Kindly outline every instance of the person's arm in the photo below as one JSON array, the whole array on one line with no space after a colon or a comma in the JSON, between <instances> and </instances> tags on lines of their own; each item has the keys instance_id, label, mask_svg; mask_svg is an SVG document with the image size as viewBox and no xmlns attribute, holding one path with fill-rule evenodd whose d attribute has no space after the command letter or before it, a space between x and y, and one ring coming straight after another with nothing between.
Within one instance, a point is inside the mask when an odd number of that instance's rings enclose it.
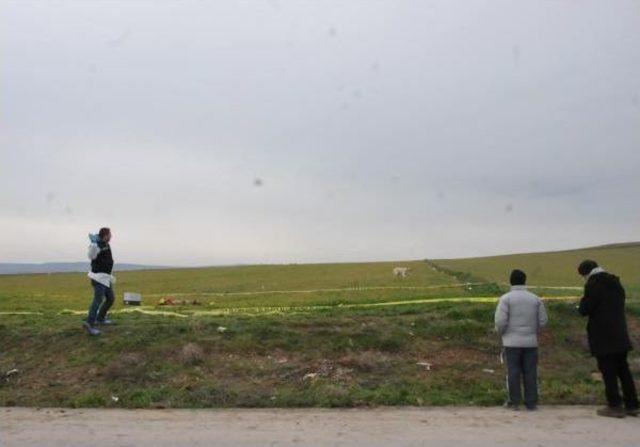
<instances>
[{"instance_id":1,"label":"person's arm","mask_svg":"<svg viewBox=\"0 0 640 447\"><path fill-rule=\"evenodd\" d=\"M88 250L88 258L91 260L95 260L98 255L100 251L100 248L94 243L93 243L89 245Z\"/></svg>"},{"instance_id":2,"label":"person's arm","mask_svg":"<svg viewBox=\"0 0 640 447\"><path fill-rule=\"evenodd\" d=\"M541 299L539 303L538 316L538 329L540 330L546 326L548 322L548 317L545 306L542 300Z\"/></svg>"},{"instance_id":3,"label":"person's arm","mask_svg":"<svg viewBox=\"0 0 640 447\"><path fill-rule=\"evenodd\" d=\"M581 315L586 316L592 315L598 304L598 294L594 292L594 284L589 281L585 285L584 294L580 302L578 310Z\"/></svg>"},{"instance_id":4,"label":"person's arm","mask_svg":"<svg viewBox=\"0 0 640 447\"><path fill-rule=\"evenodd\" d=\"M503 295L500 299L497 307L495 313L494 322L495 320L495 329L498 334L502 335L506 330L508 325L509 315L509 311L507 299Z\"/></svg>"}]
</instances>

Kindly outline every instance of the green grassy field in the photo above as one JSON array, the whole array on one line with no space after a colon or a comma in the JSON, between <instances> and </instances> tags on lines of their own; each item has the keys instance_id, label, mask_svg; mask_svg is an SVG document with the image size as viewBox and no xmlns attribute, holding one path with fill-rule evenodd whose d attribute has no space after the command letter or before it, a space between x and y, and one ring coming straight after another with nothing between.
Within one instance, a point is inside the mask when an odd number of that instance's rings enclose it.
<instances>
[{"instance_id":1,"label":"green grassy field","mask_svg":"<svg viewBox=\"0 0 640 447\"><path fill-rule=\"evenodd\" d=\"M458 290L437 289L437 286L456 285L456 281L447 275L435 271L422 261L397 263L327 264L250 266L140 271L117 273L116 290L121 294L125 291L142 292L146 303L154 304L163 297L174 297L182 299L196 299L211 306L225 307L279 305L339 304L343 302L384 300L390 297L417 297L442 295L459 296L461 287L453 287ZM65 308L85 309L90 291L86 274L79 273L44 275L12 275L0 276L0 288L2 295L0 310L32 310L39 308L56 311ZM397 264L412 268L412 275L403 280L392 277L392 270ZM389 289L357 290L374 287L405 287L405 289ZM410 287L429 287L429 289L410 289Z\"/></svg>"},{"instance_id":2,"label":"green grassy field","mask_svg":"<svg viewBox=\"0 0 640 447\"><path fill-rule=\"evenodd\" d=\"M638 291L638 245L595 250L473 259L374 263L227 267L123 272L118 275L117 298L113 316L118 325L106 328L100 337L90 338L80 330L80 322L92 296L86 274L66 274L0 276L0 373L16 368L20 371L0 385L0 405L142 407L258 407L317 406L499 404L504 398L504 366L499 363L500 343L493 332L493 313L496 298L505 291L504 279L512 267L524 268L542 296L549 298L550 329L541 336L541 394L544 403L593 403L602 401L601 385L590 376L596 368L585 349L584 322L574 311L580 280L573 275L577 261L590 256L620 275L632 291ZM639 342L640 300L631 296L628 306L633 338ZM144 303L140 308L122 306L123 291L142 292ZM158 306L158 300L169 297L199 303L173 306ZM392 267L405 265L413 270L407 279L393 278ZM632 357L633 370L640 373L640 358Z\"/></svg>"}]
</instances>

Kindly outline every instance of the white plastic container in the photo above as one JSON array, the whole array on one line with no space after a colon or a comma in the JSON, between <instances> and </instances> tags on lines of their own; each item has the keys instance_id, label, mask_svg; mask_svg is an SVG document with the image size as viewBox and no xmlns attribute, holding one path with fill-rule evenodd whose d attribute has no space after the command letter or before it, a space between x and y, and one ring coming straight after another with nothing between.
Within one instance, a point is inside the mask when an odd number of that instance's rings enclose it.
<instances>
[{"instance_id":1,"label":"white plastic container","mask_svg":"<svg viewBox=\"0 0 640 447\"><path fill-rule=\"evenodd\" d=\"M141 305L142 299L142 298L141 294L137 293L129 292L125 292L123 302L127 305Z\"/></svg>"}]
</instances>

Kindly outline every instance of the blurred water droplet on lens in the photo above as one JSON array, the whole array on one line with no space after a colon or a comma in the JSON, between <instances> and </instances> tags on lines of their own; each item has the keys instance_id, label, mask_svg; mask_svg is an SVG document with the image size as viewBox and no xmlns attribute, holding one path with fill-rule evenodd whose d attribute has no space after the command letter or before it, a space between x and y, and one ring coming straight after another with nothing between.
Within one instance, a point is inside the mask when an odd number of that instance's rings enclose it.
<instances>
[{"instance_id":1,"label":"blurred water droplet on lens","mask_svg":"<svg viewBox=\"0 0 640 447\"><path fill-rule=\"evenodd\" d=\"M119 35L112 39L108 41L107 40L107 45L112 48L114 48L120 46L124 43L125 43L131 34L131 30L129 29L124 29Z\"/></svg>"},{"instance_id":2,"label":"blurred water droplet on lens","mask_svg":"<svg viewBox=\"0 0 640 447\"><path fill-rule=\"evenodd\" d=\"M283 9L282 8L279 1L277 0L269 0L269 2L268 2L273 9L278 12L279 12Z\"/></svg>"},{"instance_id":3,"label":"blurred water droplet on lens","mask_svg":"<svg viewBox=\"0 0 640 447\"><path fill-rule=\"evenodd\" d=\"M516 67L519 66L521 55L521 51L519 46L518 45L514 45L512 49L512 56L514 64Z\"/></svg>"},{"instance_id":4,"label":"blurred water droplet on lens","mask_svg":"<svg viewBox=\"0 0 640 447\"><path fill-rule=\"evenodd\" d=\"M263 185L263 180L260 178L255 178L253 181L253 185L257 187L259 187Z\"/></svg>"}]
</instances>

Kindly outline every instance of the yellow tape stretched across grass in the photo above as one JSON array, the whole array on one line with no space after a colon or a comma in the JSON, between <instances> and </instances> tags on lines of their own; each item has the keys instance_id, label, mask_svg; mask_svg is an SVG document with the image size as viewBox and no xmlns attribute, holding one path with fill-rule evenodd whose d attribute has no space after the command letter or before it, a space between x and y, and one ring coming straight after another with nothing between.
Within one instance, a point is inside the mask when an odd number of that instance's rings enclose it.
<instances>
[{"instance_id":1,"label":"yellow tape stretched across grass","mask_svg":"<svg viewBox=\"0 0 640 447\"><path fill-rule=\"evenodd\" d=\"M302 311L341 309L366 308L422 304L427 304L449 302L494 303L498 301L498 297L450 297L446 298L433 298L414 300L393 301L389 302L363 303L328 305L294 306L262 307L225 308L206 311L196 311L191 314L194 316L217 316L233 314L271 314ZM542 298L545 300L575 300L579 297L562 297L550 297Z\"/></svg>"},{"instance_id":2,"label":"yellow tape stretched across grass","mask_svg":"<svg viewBox=\"0 0 640 447\"><path fill-rule=\"evenodd\" d=\"M324 292L347 292L362 291L385 290L427 290L457 288L468 288L476 286L486 286L493 283L479 282L468 282L470 283L447 284L424 286L365 286L338 288L327 288L296 290L271 290L249 291L209 292L184 292L158 293L144 294L148 297L159 297L214 296L245 296L260 295L283 294L308 294ZM584 287L564 286L544 286L532 285L527 288L534 289L563 290L582 290ZM509 287L508 283L500 285Z\"/></svg>"},{"instance_id":3,"label":"yellow tape stretched across grass","mask_svg":"<svg viewBox=\"0 0 640 447\"><path fill-rule=\"evenodd\" d=\"M330 305L288 306L276 306L224 308L183 313L169 311L157 310L151 306L144 306L114 310L110 313L139 313L147 315L184 318L190 317L236 315L263 315L338 309L369 308L395 306L452 302L491 303L497 302L498 297L450 297L446 298L436 298L370 303L361 303ZM568 301L579 299L575 296L543 297L545 301L557 300ZM87 311L71 310L65 309L59 314L85 315Z\"/></svg>"},{"instance_id":4,"label":"yellow tape stretched across grass","mask_svg":"<svg viewBox=\"0 0 640 447\"><path fill-rule=\"evenodd\" d=\"M323 292L347 292L362 291L385 290L428 290L454 288L462 288L483 285L487 285L487 283L479 282L469 283L447 284L424 286L361 286L337 288L304 289L288 290L270 290L248 291L203 292L184 292L158 293L144 294L148 297L162 297L169 296L173 297L186 296L244 296L259 295L282 294L309 294Z\"/></svg>"},{"instance_id":5,"label":"yellow tape stretched across grass","mask_svg":"<svg viewBox=\"0 0 640 447\"><path fill-rule=\"evenodd\" d=\"M149 315L166 316L184 318L190 316L187 314L182 314L177 312L167 311L159 311L155 310L150 306L140 306L140 307L120 309L111 310L109 313L111 314L126 313L140 313ZM86 315L88 311L65 309L57 313L60 315Z\"/></svg>"}]
</instances>

